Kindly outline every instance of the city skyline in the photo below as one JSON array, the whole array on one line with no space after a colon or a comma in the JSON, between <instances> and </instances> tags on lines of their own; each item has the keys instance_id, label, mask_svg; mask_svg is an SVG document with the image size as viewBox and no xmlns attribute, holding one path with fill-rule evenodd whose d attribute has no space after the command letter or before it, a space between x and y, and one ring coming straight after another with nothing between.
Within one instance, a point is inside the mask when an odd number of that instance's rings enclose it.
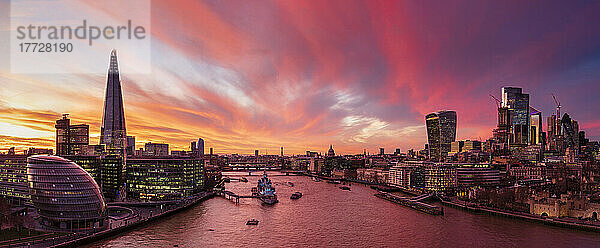
<instances>
[{"instance_id":1,"label":"city skyline","mask_svg":"<svg viewBox=\"0 0 600 248\"><path fill-rule=\"evenodd\" d=\"M600 138L600 117L594 115L594 108L600 101L593 95L600 87L597 80L600 37L592 28L600 21L594 14L600 9L599 3L575 3L567 7L558 2L530 3L524 6L499 3L452 3L457 10L487 13L483 15L456 16L442 11L447 3L438 4L350 2L341 9L333 2L315 4L259 2L255 4L239 3L237 9L209 2L192 3L181 1L169 6L161 2L153 2L153 75L131 75L121 71L128 135L136 136L138 147L147 142L169 143L173 149L188 149L191 141L203 136L207 147L214 147L216 152L251 154L255 149L275 155L283 145L287 154L301 154L308 150L325 152L331 143L338 154L360 154L366 149L373 155L381 146L388 150L422 149L428 140L423 115L446 109L458 112L457 140L484 140L491 137L496 123L495 104L488 94L498 96L503 86L519 87L530 94L530 105L542 111L544 121L554 110L553 93L559 98L563 106L562 111L578 121L580 129L593 139ZM11 74L7 64L0 64L0 119L0 152L14 146L21 150L31 147L54 148L54 121L68 112L74 123L90 125L90 144L98 144L107 71L96 74L50 75ZM103 56L96 59L105 66L110 48L98 48ZM2 32L8 32L8 23L0 23ZM449 22L448 30L438 26L443 22ZM260 17L251 14L251 8L261 13ZM8 43L1 43L0 49L8 49ZM134 62L119 58L121 64Z\"/></svg>"}]
</instances>

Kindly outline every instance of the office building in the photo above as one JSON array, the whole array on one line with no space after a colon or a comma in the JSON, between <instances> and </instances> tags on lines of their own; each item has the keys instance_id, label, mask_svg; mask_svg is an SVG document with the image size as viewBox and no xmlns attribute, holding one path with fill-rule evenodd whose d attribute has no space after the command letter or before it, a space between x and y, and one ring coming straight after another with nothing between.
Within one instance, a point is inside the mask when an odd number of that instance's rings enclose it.
<instances>
[{"instance_id":1,"label":"office building","mask_svg":"<svg viewBox=\"0 0 600 248\"><path fill-rule=\"evenodd\" d=\"M462 152L463 151L464 143L466 142L462 141L455 141L451 143L451 150L449 154L451 155Z\"/></svg>"},{"instance_id":2,"label":"office building","mask_svg":"<svg viewBox=\"0 0 600 248\"><path fill-rule=\"evenodd\" d=\"M462 151L472 151L470 152L477 151L481 151L482 149L482 143L483 142L479 141L466 140L465 142L464 140L464 145Z\"/></svg>"},{"instance_id":3,"label":"office building","mask_svg":"<svg viewBox=\"0 0 600 248\"><path fill-rule=\"evenodd\" d=\"M580 149L579 142L579 129L578 122L572 119L571 119L569 115L565 113L561 119L561 123L563 135L563 139L564 143L562 149L562 150L566 151L566 149L570 149L571 152L576 155L579 154Z\"/></svg>"},{"instance_id":4,"label":"office building","mask_svg":"<svg viewBox=\"0 0 600 248\"><path fill-rule=\"evenodd\" d=\"M89 127L87 124L71 125L70 120L68 117L68 114L63 114L62 119L57 120L55 125L56 131L56 154L60 156L69 155L77 155L82 154L87 152L87 147L89 144Z\"/></svg>"},{"instance_id":5,"label":"office building","mask_svg":"<svg viewBox=\"0 0 600 248\"><path fill-rule=\"evenodd\" d=\"M205 145L205 141L201 138L199 138L197 144L196 149L199 155L204 155Z\"/></svg>"},{"instance_id":6,"label":"office building","mask_svg":"<svg viewBox=\"0 0 600 248\"><path fill-rule=\"evenodd\" d=\"M121 89L121 84L116 50L111 51L109 68L107 78L107 83L102 124L100 138L100 144L104 145L105 149L107 150L107 154L112 154L123 155L126 147L127 141L123 101Z\"/></svg>"},{"instance_id":7,"label":"office building","mask_svg":"<svg viewBox=\"0 0 600 248\"><path fill-rule=\"evenodd\" d=\"M441 111L426 115L426 121L428 141L429 153L430 160L435 161L442 161L447 156L451 149L451 143L455 141L457 124L457 116L455 111Z\"/></svg>"},{"instance_id":8,"label":"office building","mask_svg":"<svg viewBox=\"0 0 600 248\"><path fill-rule=\"evenodd\" d=\"M22 206L29 202L30 198L27 182L27 172L26 168L28 155L6 155L2 154L0 157L0 198L4 199L9 204L16 206Z\"/></svg>"},{"instance_id":9,"label":"office building","mask_svg":"<svg viewBox=\"0 0 600 248\"><path fill-rule=\"evenodd\" d=\"M529 111L529 94L524 94L521 88L511 87L502 87L502 107L508 108L511 122L509 136L509 146L526 146L529 142L529 131L530 127L529 124L530 120Z\"/></svg>"},{"instance_id":10,"label":"office building","mask_svg":"<svg viewBox=\"0 0 600 248\"><path fill-rule=\"evenodd\" d=\"M128 160L127 175L127 197L129 200L146 202L179 200L190 196L203 190L205 177L203 161L197 159L193 157L155 157L150 158L132 158Z\"/></svg>"},{"instance_id":11,"label":"office building","mask_svg":"<svg viewBox=\"0 0 600 248\"><path fill-rule=\"evenodd\" d=\"M542 144L542 132L543 134L542 125L542 112L532 107L530 107L530 135L529 144L532 145L537 145Z\"/></svg>"},{"instance_id":12,"label":"office building","mask_svg":"<svg viewBox=\"0 0 600 248\"><path fill-rule=\"evenodd\" d=\"M134 156L135 154L136 146L135 148L135 143L136 141L135 136L127 136L127 141L126 152L127 156Z\"/></svg>"},{"instance_id":13,"label":"office building","mask_svg":"<svg viewBox=\"0 0 600 248\"><path fill-rule=\"evenodd\" d=\"M429 164L423 166L424 189L431 191L440 192L451 192L456 188L457 184L457 176L455 167L451 165L443 164Z\"/></svg>"},{"instance_id":14,"label":"office building","mask_svg":"<svg viewBox=\"0 0 600 248\"><path fill-rule=\"evenodd\" d=\"M102 123L100 137L100 144L103 148L102 155L102 164L100 172L100 186L105 197L110 201L119 201L125 198L125 183L124 179L126 167L126 152L127 140L123 101L118 63L116 50L111 50L109 66L107 76L107 82Z\"/></svg>"},{"instance_id":15,"label":"office building","mask_svg":"<svg viewBox=\"0 0 600 248\"><path fill-rule=\"evenodd\" d=\"M486 164L459 164L456 168L457 183L459 187L470 187L477 186L481 187L486 186L495 186L499 185L500 181L500 171L492 168Z\"/></svg>"},{"instance_id":16,"label":"office building","mask_svg":"<svg viewBox=\"0 0 600 248\"><path fill-rule=\"evenodd\" d=\"M165 156L169 155L169 146L168 144L160 143L155 143L149 142L145 144L144 150L144 154L147 156Z\"/></svg>"},{"instance_id":17,"label":"office building","mask_svg":"<svg viewBox=\"0 0 600 248\"><path fill-rule=\"evenodd\" d=\"M113 201L121 201L126 198L125 189L125 176L126 168L124 165L125 161L123 156L115 155L105 155L101 157L100 178L100 186L106 200L110 202Z\"/></svg>"}]
</instances>

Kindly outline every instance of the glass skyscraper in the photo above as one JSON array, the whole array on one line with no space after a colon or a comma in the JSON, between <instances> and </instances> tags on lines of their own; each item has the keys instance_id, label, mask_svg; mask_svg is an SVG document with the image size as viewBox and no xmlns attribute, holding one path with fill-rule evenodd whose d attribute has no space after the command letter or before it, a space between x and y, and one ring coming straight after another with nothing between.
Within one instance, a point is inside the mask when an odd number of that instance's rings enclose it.
<instances>
[{"instance_id":1,"label":"glass skyscraper","mask_svg":"<svg viewBox=\"0 0 600 248\"><path fill-rule=\"evenodd\" d=\"M124 114L124 110L117 56L116 50L111 50L110 60L107 78L107 83L100 140L100 144L104 146L104 150L100 175L101 180L100 185L105 197L110 200L121 200L125 198L125 191L124 187L125 183L126 158L125 151L127 144L127 139Z\"/></svg>"},{"instance_id":2,"label":"glass skyscraper","mask_svg":"<svg viewBox=\"0 0 600 248\"><path fill-rule=\"evenodd\" d=\"M451 143L455 141L456 135L457 116L455 111L441 111L426 115L426 122L428 139L430 160L435 161L440 161L447 156L451 148Z\"/></svg>"},{"instance_id":3,"label":"glass skyscraper","mask_svg":"<svg viewBox=\"0 0 600 248\"><path fill-rule=\"evenodd\" d=\"M521 88L511 87L502 87L502 107L507 107L510 115L511 123L509 141L509 145L514 146L524 146L528 144L530 139L529 134L530 125L529 106L529 94L523 94Z\"/></svg>"},{"instance_id":4,"label":"glass skyscraper","mask_svg":"<svg viewBox=\"0 0 600 248\"><path fill-rule=\"evenodd\" d=\"M117 57L116 50L111 50L110 61L107 79L107 83L102 124L101 131L100 144L104 145L107 151L112 150L124 150L126 146L126 130L125 123L123 102Z\"/></svg>"}]
</instances>

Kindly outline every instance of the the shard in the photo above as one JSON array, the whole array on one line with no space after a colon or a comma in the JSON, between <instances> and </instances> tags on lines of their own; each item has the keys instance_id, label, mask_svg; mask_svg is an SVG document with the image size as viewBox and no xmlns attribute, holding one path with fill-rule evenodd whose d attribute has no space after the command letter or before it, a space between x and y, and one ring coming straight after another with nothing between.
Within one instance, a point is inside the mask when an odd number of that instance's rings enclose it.
<instances>
[{"instance_id":1,"label":"the shard","mask_svg":"<svg viewBox=\"0 0 600 248\"><path fill-rule=\"evenodd\" d=\"M106 92L104 106L104 110L101 131L100 144L104 146L107 151L113 150L113 151L126 149L126 128L125 123L123 102L118 64L117 59L117 54L116 50L111 50L110 61L108 72Z\"/></svg>"}]
</instances>

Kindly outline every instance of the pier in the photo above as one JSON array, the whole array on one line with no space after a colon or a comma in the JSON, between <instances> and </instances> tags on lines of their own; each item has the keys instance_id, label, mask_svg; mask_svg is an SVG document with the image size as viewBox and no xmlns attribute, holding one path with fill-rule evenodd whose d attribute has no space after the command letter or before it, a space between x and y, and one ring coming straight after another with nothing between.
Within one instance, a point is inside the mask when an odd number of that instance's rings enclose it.
<instances>
[{"instance_id":1,"label":"pier","mask_svg":"<svg viewBox=\"0 0 600 248\"><path fill-rule=\"evenodd\" d=\"M218 191L215 193L219 196L222 196L227 199L234 201L237 204L239 204L239 199L242 198L261 198L257 195L239 195L234 193L230 191L222 190L224 191Z\"/></svg>"},{"instance_id":2,"label":"pier","mask_svg":"<svg viewBox=\"0 0 600 248\"><path fill-rule=\"evenodd\" d=\"M434 194L426 194L412 198L402 197L387 193L382 192L375 194L376 197L384 199L401 205L406 206L425 213L435 215L443 215L443 208L441 207L428 204L419 201L427 199L434 196Z\"/></svg>"}]
</instances>

